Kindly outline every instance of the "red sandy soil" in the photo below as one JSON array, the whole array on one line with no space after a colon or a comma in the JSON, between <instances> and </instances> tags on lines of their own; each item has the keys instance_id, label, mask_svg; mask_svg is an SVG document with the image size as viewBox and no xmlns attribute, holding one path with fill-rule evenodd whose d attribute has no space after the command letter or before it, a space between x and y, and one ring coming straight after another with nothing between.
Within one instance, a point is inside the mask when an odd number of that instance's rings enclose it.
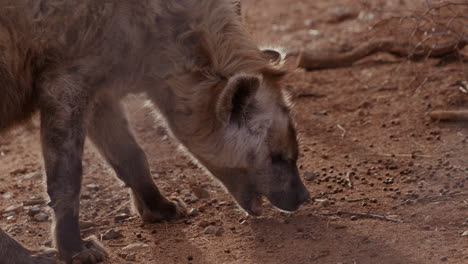
<instances>
[{"instance_id":1,"label":"red sandy soil","mask_svg":"<svg viewBox=\"0 0 468 264\"><path fill-rule=\"evenodd\" d=\"M189 207L198 209L198 214L178 221L146 225L130 213L129 194L115 178L114 173L87 142L84 161L85 172L81 203L81 220L89 222L82 235L100 237L110 229L122 234L121 238L102 241L112 257L105 263L237 263L242 264L361 263L468 263L468 236L461 236L468 226L468 124L432 122L427 114L433 109L458 108L467 105L468 97L454 83L467 80L467 65L457 61L440 66L437 60L411 62L390 56L375 55L349 68L309 72L297 69L284 79L283 84L294 96L294 111L301 142L300 171L313 198L293 214L280 213L266 202L263 217L247 217L236 206L232 199L216 181L207 176L177 149L177 144L153 120L150 110L141 106L143 99L138 97L127 99L129 116L140 143L147 153L154 178L161 190L168 195L176 195L185 199ZM372 12L359 8L360 1L331 0L303 1L281 0L246 0L243 4L245 21L260 43L280 45L290 48L327 48L344 42L367 28L372 21L367 19ZM38 124L36 119L32 124L0 137L0 210L45 196ZM30 208L22 206L8 220L8 214L0 214L0 227L28 247L34 249L50 246L50 220L40 222L28 215ZM337 211L370 213L404 221L401 223L348 215L335 215ZM373 1L373 6L394 10L405 9L410 1ZM359 15L335 22L337 6ZM197 199L191 185L206 189L209 198ZM124 247L134 243L144 243L144 247L129 250ZM216 234L205 234L208 225L215 226Z\"/></svg>"}]
</instances>

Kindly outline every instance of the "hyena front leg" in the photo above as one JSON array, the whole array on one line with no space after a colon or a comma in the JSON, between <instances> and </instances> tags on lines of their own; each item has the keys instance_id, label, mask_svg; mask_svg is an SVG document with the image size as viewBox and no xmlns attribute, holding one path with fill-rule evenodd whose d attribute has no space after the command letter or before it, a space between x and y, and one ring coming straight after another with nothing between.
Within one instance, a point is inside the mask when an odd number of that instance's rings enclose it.
<instances>
[{"instance_id":1,"label":"hyena front leg","mask_svg":"<svg viewBox=\"0 0 468 264\"><path fill-rule=\"evenodd\" d=\"M47 178L47 191L51 201L50 205L55 212L55 243L58 250L59 258L67 263L80 263L93 264L101 262L106 256L104 249L95 241L83 241L80 236L79 219L79 204L82 176L82 157L85 134L85 112L88 105L88 95L79 76L57 73L51 78L46 78L40 83L41 91L40 103L41 119L41 138Z\"/></svg>"},{"instance_id":2,"label":"hyena front leg","mask_svg":"<svg viewBox=\"0 0 468 264\"><path fill-rule=\"evenodd\" d=\"M110 97L101 96L94 106L90 120L88 132L89 136L102 155L115 171L117 175L131 190L135 207L144 221L152 222L177 218L186 215L186 208L183 202L177 198L167 199L161 194L151 176L146 156L142 149L137 143L129 128L128 123L121 105L117 99Z\"/></svg>"}]
</instances>

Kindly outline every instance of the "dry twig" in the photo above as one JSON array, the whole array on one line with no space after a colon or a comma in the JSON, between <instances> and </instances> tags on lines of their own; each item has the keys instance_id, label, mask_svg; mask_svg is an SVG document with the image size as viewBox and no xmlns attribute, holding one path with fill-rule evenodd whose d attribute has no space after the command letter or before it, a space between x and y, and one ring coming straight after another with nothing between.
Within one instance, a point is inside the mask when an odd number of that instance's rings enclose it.
<instances>
[{"instance_id":1,"label":"dry twig","mask_svg":"<svg viewBox=\"0 0 468 264\"><path fill-rule=\"evenodd\" d=\"M403 223L403 221L398 219L389 218L384 216L367 213L355 212L342 211L338 211L335 213L323 214L324 216L337 215L339 216L344 215L359 216L361 217L374 219L381 220L398 223Z\"/></svg>"},{"instance_id":2,"label":"dry twig","mask_svg":"<svg viewBox=\"0 0 468 264\"><path fill-rule=\"evenodd\" d=\"M439 110L435 111L432 111L430 114L431 119L435 120L444 121L468 121L468 110Z\"/></svg>"},{"instance_id":3,"label":"dry twig","mask_svg":"<svg viewBox=\"0 0 468 264\"><path fill-rule=\"evenodd\" d=\"M370 154L370 156L374 156L391 157L395 157L412 158L421 157L425 158L429 158L433 157L431 155L427 155L416 152L415 152L411 154L390 154L384 153Z\"/></svg>"},{"instance_id":4,"label":"dry twig","mask_svg":"<svg viewBox=\"0 0 468 264\"><path fill-rule=\"evenodd\" d=\"M332 68L348 67L357 61L378 52L386 52L399 57L403 57L415 61L425 58L439 58L454 54L459 54L459 50L468 45L468 39L464 38L439 45L425 45L420 43L416 44L411 43L388 38L370 40L362 44L358 47L350 51L342 53L334 52L325 52L322 50L305 50L301 52L291 52L289 56L299 55L298 60L298 67L304 68L308 70L316 70Z\"/></svg>"},{"instance_id":5,"label":"dry twig","mask_svg":"<svg viewBox=\"0 0 468 264\"><path fill-rule=\"evenodd\" d=\"M28 206L41 205L45 205L47 202L48 201L42 198L37 198L39 199L34 199L26 201L23 202L23 206Z\"/></svg>"},{"instance_id":6,"label":"dry twig","mask_svg":"<svg viewBox=\"0 0 468 264\"><path fill-rule=\"evenodd\" d=\"M346 174L346 179L348 183L348 185L351 189L353 188L353 184L351 174L352 173L348 172Z\"/></svg>"},{"instance_id":7,"label":"dry twig","mask_svg":"<svg viewBox=\"0 0 468 264\"><path fill-rule=\"evenodd\" d=\"M337 128L339 128L342 132L341 137L344 138L347 132L345 128L339 124L337 124Z\"/></svg>"}]
</instances>

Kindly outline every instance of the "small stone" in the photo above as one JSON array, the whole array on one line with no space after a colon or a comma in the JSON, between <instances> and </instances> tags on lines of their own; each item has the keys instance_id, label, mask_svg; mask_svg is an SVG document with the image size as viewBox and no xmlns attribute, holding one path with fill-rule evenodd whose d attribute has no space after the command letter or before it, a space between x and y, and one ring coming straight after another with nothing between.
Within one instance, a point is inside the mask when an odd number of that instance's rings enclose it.
<instances>
[{"instance_id":1,"label":"small stone","mask_svg":"<svg viewBox=\"0 0 468 264\"><path fill-rule=\"evenodd\" d=\"M9 216L13 216L16 217L17 215L17 213L13 211L10 212L2 214L2 216L8 218Z\"/></svg>"},{"instance_id":2,"label":"small stone","mask_svg":"<svg viewBox=\"0 0 468 264\"><path fill-rule=\"evenodd\" d=\"M193 256L188 256L187 259L188 261L192 261L193 260Z\"/></svg>"},{"instance_id":3,"label":"small stone","mask_svg":"<svg viewBox=\"0 0 468 264\"><path fill-rule=\"evenodd\" d=\"M204 231L205 234L220 236L224 233L223 232L222 228L210 225L211 226L206 227Z\"/></svg>"},{"instance_id":4,"label":"small stone","mask_svg":"<svg viewBox=\"0 0 468 264\"><path fill-rule=\"evenodd\" d=\"M3 213L16 212L16 213L20 212L23 208L22 205L13 205L6 207L3 211Z\"/></svg>"},{"instance_id":5,"label":"small stone","mask_svg":"<svg viewBox=\"0 0 468 264\"><path fill-rule=\"evenodd\" d=\"M91 190L96 191L100 190L100 186L96 184L88 184L85 186Z\"/></svg>"},{"instance_id":6,"label":"small stone","mask_svg":"<svg viewBox=\"0 0 468 264\"><path fill-rule=\"evenodd\" d=\"M123 213L121 214L120 214L114 217L114 221L116 222L120 222L130 217L128 216L130 215Z\"/></svg>"},{"instance_id":7,"label":"small stone","mask_svg":"<svg viewBox=\"0 0 468 264\"><path fill-rule=\"evenodd\" d=\"M145 248L150 246L146 245L148 244L142 243L134 243L130 244L122 248L124 250L130 250L128 251L135 250Z\"/></svg>"},{"instance_id":8,"label":"small stone","mask_svg":"<svg viewBox=\"0 0 468 264\"><path fill-rule=\"evenodd\" d=\"M136 261L136 254L134 253L128 255L124 258L128 261Z\"/></svg>"},{"instance_id":9,"label":"small stone","mask_svg":"<svg viewBox=\"0 0 468 264\"><path fill-rule=\"evenodd\" d=\"M28 216L33 217L39 213L41 209L39 206L34 206L30 208L27 211Z\"/></svg>"},{"instance_id":10,"label":"small stone","mask_svg":"<svg viewBox=\"0 0 468 264\"><path fill-rule=\"evenodd\" d=\"M462 236L465 237L463 236L468 236L468 230L466 230L460 235Z\"/></svg>"},{"instance_id":11,"label":"small stone","mask_svg":"<svg viewBox=\"0 0 468 264\"><path fill-rule=\"evenodd\" d=\"M37 214L33 217L35 221L40 222L44 222L48 220L49 216L45 213L43 212L41 212Z\"/></svg>"},{"instance_id":12,"label":"small stone","mask_svg":"<svg viewBox=\"0 0 468 264\"><path fill-rule=\"evenodd\" d=\"M9 215L6 219L7 223L11 224L12 223L16 222L16 216L12 215L10 217Z\"/></svg>"},{"instance_id":13,"label":"small stone","mask_svg":"<svg viewBox=\"0 0 468 264\"><path fill-rule=\"evenodd\" d=\"M443 257L440 257L440 260L443 262L447 261L449 259L445 256L441 256Z\"/></svg>"},{"instance_id":14,"label":"small stone","mask_svg":"<svg viewBox=\"0 0 468 264\"><path fill-rule=\"evenodd\" d=\"M358 17L358 13L356 11L349 9L346 7L335 7L330 9L331 16L328 20L329 23L337 23L342 22L346 20L354 19L354 18Z\"/></svg>"},{"instance_id":15,"label":"small stone","mask_svg":"<svg viewBox=\"0 0 468 264\"><path fill-rule=\"evenodd\" d=\"M203 228L205 228L209 226L210 224L208 221L204 220L202 220L198 225Z\"/></svg>"},{"instance_id":16,"label":"small stone","mask_svg":"<svg viewBox=\"0 0 468 264\"><path fill-rule=\"evenodd\" d=\"M106 233L101 234L101 238L104 240L111 240L121 238L124 236L121 233L121 231L117 231L113 229L111 229L105 232Z\"/></svg>"},{"instance_id":17,"label":"small stone","mask_svg":"<svg viewBox=\"0 0 468 264\"><path fill-rule=\"evenodd\" d=\"M394 182L393 177L389 177L387 178L382 182L385 184L392 184Z\"/></svg>"},{"instance_id":18,"label":"small stone","mask_svg":"<svg viewBox=\"0 0 468 264\"><path fill-rule=\"evenodd\" d=\"M11 199L13 197L13 193L9 192L5 193L1 196L5 199Z\"/></svg>"},{"instance_id":19,"label":"small stone","mask_svg":"<svg viewBox=\"0 0 468 264\"><path fill-rule=\"evenodd\" d=\"M319 205L323 207L325 207L329 206L330 203L328 199L317 199L314 201L318 202Z\"/></svg>"},{"instance_id":20,"label":"small stone","mask_svg":"<svg viewBox=\"0 0 468 264\"><path fill-rule=\"evenodd\" d=\"M316 179L319 175L319 173L307 171L307 172L304 173L304 179L307 181L312 181Z\"/></svg>"},{"instance_id":21,"label":"small stone","mask_svg":"<svg viewBox=\"0 0 468 264\"><path fill-rule=\"evenodd\" d=\"M195 196L199 199L205 199L210 197L210 193L206 190L203 188L196 186L191 186L191 189Z\"/></svg>"},{"instance_id":22,"label":"small stone","mask_svg":"<svg viewBox=\"0 0 468 264\"><path fill-rule=\"evenodd\" d=\"M42 176L42 172L34 172L27 174L23 176L23 179L27 180L40 179Z\"/></svg>"},{"instance_id":23,"label":"small stone","mask_svg":"<svg viewBox=\"0 0 468 264\"><path fill-rule=\"evenodd\" d=\"M197 208L193 208L189 210L188 215L190 217L194 217L198 215L199 213L199 212Z\"/></svg>"},{"instance_id":24,"label":"small stone","mask_svg":"<svg viewBox=\"0 0 468 264\"><path fill-rule=\"evenodd\" d=\"M351 216L350 220L351 219L353 221L359 220L358 219L358 217L356 216Z\"/></svg>"}]
</instances>

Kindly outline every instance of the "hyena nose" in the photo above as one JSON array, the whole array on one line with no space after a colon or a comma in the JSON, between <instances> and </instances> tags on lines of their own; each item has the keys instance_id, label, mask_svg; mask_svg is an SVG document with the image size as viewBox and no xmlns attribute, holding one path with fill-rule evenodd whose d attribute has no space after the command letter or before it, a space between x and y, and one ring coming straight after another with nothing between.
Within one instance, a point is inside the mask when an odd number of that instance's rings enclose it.
<instances>
[{"instance_id":1,"label":"hyena nose","mask_svg":"<svg viewBox=\"0 0 468 264\"><path fill-rule=\"evenodd\" d=\"M301 204L305 202L310 199L310 195L309 191L304 187L306 186L302 186L301 190L298 195L298 200L299 204Z\"/></svg>"}]
</instances>

